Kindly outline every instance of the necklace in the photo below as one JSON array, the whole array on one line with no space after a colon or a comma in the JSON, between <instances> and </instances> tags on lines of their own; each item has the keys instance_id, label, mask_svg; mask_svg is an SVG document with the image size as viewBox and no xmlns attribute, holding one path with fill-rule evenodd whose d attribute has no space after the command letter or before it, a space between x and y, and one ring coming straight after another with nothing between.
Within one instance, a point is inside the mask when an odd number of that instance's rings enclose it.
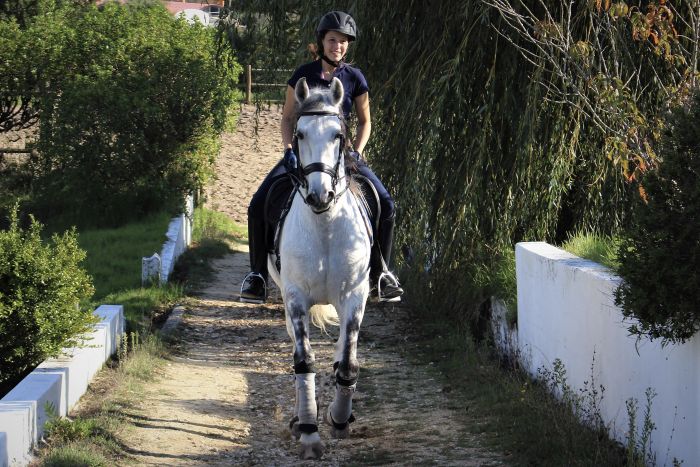
<instances>
[{"instance_id":1,"label":"necklace","mask_svg":"<svg viewBox=\"0 0 700 467\"><path fill-rule=\"evenodd\" d=\"M328 80L329 82L332 78L334 73L334 70L326 71L326 70L322 68L322 78Z\"/></svg>"}]
</instances>

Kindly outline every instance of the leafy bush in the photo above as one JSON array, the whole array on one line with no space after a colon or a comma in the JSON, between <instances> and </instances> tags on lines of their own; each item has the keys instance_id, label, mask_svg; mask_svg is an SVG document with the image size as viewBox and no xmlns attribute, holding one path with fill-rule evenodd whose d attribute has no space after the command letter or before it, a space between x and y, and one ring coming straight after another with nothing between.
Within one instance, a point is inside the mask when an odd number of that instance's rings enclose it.
<instances>
[{"instance_id":1,"label":"leafy bush","mask_svg":"<svg viewBox=\"0 0 700 467\"><path fill-rule=\"evenodd\" d=\"M619 273L625 282L617 289L616 302L621 305L625 316L638 318L638 323L629 327L632 333L662 339L667 342L682 342L690 338L700 327L700 244L697 239L700 228L700 91L696 91L686 106L676 108L669 118L659 153L663 160L658 169L646 173L640 184L641 197L633 203L631 224L624 232L619 252L620 264Z\"/></svg>"},{"instance_id":2,"label":"leafy bush","mask_svg":"<svg viewBox=\"0 0 700 467\"><path fill-rule=\"evenodd\" d=\"M85 255L79 248L75 231L53 236L49 244L42 242L41 235L42 226L34 220L28 230L21 229L16 214L11 217L10 230L0 231L0 387L29 370L48 356L57 354L66 345L74 345L78 334L86 330L94 320L91 310L81 307L80 303L91 297L93 290L90 278L80 265Z\"/></svg>"},{"instance_id":3,"label":"leafy bush","mask_svg":"<svg viewBox=\"0 0 700 467\"><path fill-rule=\"evenodd\" d=\"M184 194L197 191L209 177L213 160L218 151L217 133L225 126L228 109L233 101L235 78L238 67L230 53L217 49L210 29L175 19L158 3L126 5L111 2L99 7L65 8L37 21L37 28L52 28L50 23L63 22L71 29L64 35L57 60L67 68L61 75L54 75L41 103L40 156L37 165L38 214L62 214L71 223L111 226L169 207L169 200L180 200Z\"/></svg>"}]
</instances>

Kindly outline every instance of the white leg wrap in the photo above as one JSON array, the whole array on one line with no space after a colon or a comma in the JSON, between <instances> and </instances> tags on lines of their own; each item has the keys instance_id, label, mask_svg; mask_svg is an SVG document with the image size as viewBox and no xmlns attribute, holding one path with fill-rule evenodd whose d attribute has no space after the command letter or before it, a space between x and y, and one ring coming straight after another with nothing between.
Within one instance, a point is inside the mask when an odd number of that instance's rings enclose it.
<instances>
[{"instance_id":1,"label":"white leg wrap","mask_svg":"<svg viewBox=\"0 0 700 467\"><path fill-rule=\"evenodd\" d=\"M317 408L315 394L315 373L295 374L296 390L296 395L298 415L300 424L317 424Z\"/></svg>"},{"instance_id":2,"label":"white leg wrap","mask_svg":"<svg viewBox=\"0 0 700 467\"><path fill-rule=\"evenodd\" d=\"M352 412L352 398L355 391L356 385L348 386L343 386L339 384L336 384L336 392L335 397L331 406L331 416L336 423L343 423L348 420Z\"/></svg>"}]
</instances>

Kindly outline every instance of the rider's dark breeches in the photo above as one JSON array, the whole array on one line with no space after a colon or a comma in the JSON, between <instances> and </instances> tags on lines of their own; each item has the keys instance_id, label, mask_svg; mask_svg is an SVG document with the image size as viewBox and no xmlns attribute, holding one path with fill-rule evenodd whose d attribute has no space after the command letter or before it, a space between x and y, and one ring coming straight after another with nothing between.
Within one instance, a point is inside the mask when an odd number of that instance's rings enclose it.
<instances>
[{"instance_id":1,"label":"rider's dark breeches","mask_svg":"<svg viewBox=\"0 0 700 467\"><path fill-rule=\"evenodd\" d=\"M251 270L261 274L267 279L267 257L265 219L265 204L268 192L275 181L286 174L286 170L281 159L264 180L252 198L248 210L248 227ZM387 265L390 259L395 213L395 208L393 199L382 183L365 162L361 161L358 165L357 169L360 174L364 176L374 185L380 200L381 214L379 222L379 236L378 243ZM372 265L374 270L376 265Z\"/></svg>"},{"instance_id":2,"label":"rider's dark breeches","mask_svg":"<svg viewBox=\"0 0 700 467\"><path fill-rule=\"evenodd\" d=\"M265 204L268 193L276 180L286 175L286 169L281 159L266 177L252 198L248 208L248 227L249 249L251 271L261 274L267 281L267 259L265 213Z\"/></svg>"}]
</instances>

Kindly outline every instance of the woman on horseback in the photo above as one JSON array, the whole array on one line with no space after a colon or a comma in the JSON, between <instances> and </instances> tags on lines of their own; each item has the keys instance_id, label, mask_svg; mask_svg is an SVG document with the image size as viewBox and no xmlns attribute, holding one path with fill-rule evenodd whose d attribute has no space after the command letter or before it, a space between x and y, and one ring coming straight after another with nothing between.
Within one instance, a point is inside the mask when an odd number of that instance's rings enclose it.
<instances>
[{"instance_id":1,"label":"woman on horseback","mask_svg":"<svg viewBox=\"0 0 700 467\"><path fill-rule=\"evenodd\" d=\"M349 117L354 103L357 120L357 129L352 145L354 154L358 161L357 170L373 184L380 198L381 215L379 220L378 247L373 249L371 263L370 280L379 301L399 301L403 291L397 279L387 268L391 256L395 215L394 201L381 182L369 167L362 154L371 132L371 125L368 84L360 70L344 62L350 42L354 41L357 35L355 20L345 12L331 11L322 17L316 30L317 47L319 59L301 66L293 74L288 83L281 125L281 131L284 148L284 157L267 176L251 200L248 211L248 227L251 270L245 278L241 290L241 302L264 303L267 293L267 262L268 250L266 246L264 212L267 195L274 182L281 177L287 176L287 166L297 163L293 148L293 139L295 123L295 104L294 89L299 79L304 77L309 87L329 86L335 76L342 82L344 90L342 109L345 119Z\"/></svg>"}]
</instances>

